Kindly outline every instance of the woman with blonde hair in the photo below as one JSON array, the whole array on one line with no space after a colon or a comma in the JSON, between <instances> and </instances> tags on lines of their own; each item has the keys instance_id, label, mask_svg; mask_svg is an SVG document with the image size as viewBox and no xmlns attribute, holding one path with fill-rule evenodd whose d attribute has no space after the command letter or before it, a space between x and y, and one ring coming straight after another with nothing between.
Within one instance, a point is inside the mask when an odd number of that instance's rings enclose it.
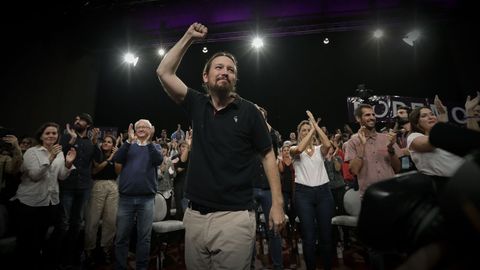
<instances>
[{"instance_id":1,"label":"woman with blonde hair","mask_svg":"<svg viewBox=\"0 0 480 270\"><path fill-rule=\"evenodd\" d=\"M319 239L319 246L323 260L323 269L332 269L332 236L331 221L334 211L334 200L329 185L329 179L324 164L324 158L331 147L331 143L325 133L321 130L310 111L306 111L310 120L301 122L298 126L298 145L290 147L290 153L293 158L293 162L295 171L295 204L296 212L300 220L302 236L305 263L307 269L315 269L316 257L315 249L316 239ZM317 134L321 144L315 146L315 134Z\"/></svg>"}]
</instances>

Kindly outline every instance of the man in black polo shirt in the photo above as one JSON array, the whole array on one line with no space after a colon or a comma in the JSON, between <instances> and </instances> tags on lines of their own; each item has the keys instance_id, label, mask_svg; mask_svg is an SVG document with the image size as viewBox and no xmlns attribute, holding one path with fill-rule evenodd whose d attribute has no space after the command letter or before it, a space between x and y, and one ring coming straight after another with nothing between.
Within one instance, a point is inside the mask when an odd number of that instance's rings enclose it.
<instances>
[{"instance_id":1,"label":"man in black polo shirt","mask_svg":"<svg viewBox=\"0 0 480 270\"><path fill-rule=\"evenodd\" d=\"M208 29L200 23L193 23L175 46L170 50L158 67L157 74L167 94L185 109L192 121L194 133L187 180L186 197L191 201L190 206L185 212L184 223L186 229L185 244L185 258L188 269L249 269L255 237L255 218L253 210L253 181L256 171L256 156L261 153L262 161L272 194L272 206L269 217L270 226L278 233L284 222L283 201L278 171L275 163L276 159L265 121L254 104L238 96L235 92L237 77L237 67L235 58L230 53L216 53L207 63L203 71L203 80L208 96L187 87L176 75L176 71L186 51L193 41L204 38Z\"/></svg>"}]
</instances>

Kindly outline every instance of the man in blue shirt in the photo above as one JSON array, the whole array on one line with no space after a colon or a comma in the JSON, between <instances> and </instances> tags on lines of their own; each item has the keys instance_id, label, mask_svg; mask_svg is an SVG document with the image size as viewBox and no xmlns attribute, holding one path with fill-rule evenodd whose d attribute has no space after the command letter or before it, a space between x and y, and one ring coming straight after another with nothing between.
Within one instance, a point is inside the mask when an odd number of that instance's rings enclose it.
<instances>
[{"instance_id":1,"label":"man in blue shirt","mask_svg":"<svg viewBox=\"0 0 480 270\"><path fill-rule=\"evenodd\" d=\"M180 142L184 140L185 138L185 133L181 128L181 124L177 124L177 130L171 134L171 140L177 140L175 141Z\"/></svg>"},{"instance_id":2,"label":"man in blue shirt","mask_svg":"<svg viewBox=\"0 0 480 270\"><path fill-rule=\"evenodd\" d=\"M152 139L154 135L154 128L148 119L140 119L135 124L135 131L131 123L128 130L128 139L117 152L114 159L123 166L118 182L119 202L117 216L117 231L115 243L115 254L116 260L115 269L127 269L127 261L129 244L129 240L132 228L136 219L137 233L136 256L136 269L143 270L148 268L150 248L151 233L154 211L154 200L157 189L157 166L161 165L163 158L161 154L152 143Z\"/></svg>"}]
</instances>

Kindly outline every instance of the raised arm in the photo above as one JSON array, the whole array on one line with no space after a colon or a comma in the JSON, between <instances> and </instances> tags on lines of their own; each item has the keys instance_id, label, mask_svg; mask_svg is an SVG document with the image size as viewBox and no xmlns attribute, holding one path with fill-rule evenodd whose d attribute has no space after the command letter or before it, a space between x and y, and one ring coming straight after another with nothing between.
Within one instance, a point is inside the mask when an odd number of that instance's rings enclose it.
<instances>
[{"instance_id":1,"label":"raised arm","mask_svg":"<svg viewBox=\"0 0 480 270\"><path fill-rule=\"evenodd\" d=\"M421 134L412 139L408 147L410 149L417 152L431 152L436 149L435 148L434 146L430 144L429 137L429 136ZM412 136L414 135L409 135Z\"/></svg>"},{"instance_id":2,"label":"raised arm","mask_svg":"<svg viewBox=\"0 0 480 270\"><path fill-rule=\"evenodd\" d=\"M327 136L319 126L312 114L308 109L306 112L312 124L318 135L321 143L321 152L324 157L328 152L331 146L330 140L329 140Z\"/></svg>"},{"instance_id":3,"label":"raised arm","mask_svg":"<svg viewBox=\"0 0 480 270\"><path fill-rule=\"evenodd\" d=\"M183 57L190 45L196 40L205 38L208 30L205 26L199 23L193 23L188 29L181 39L177 42L163 58L156 71L158 77L168 95L177 103L182 102L187 93L187 87L184 82L177 77L176 72Z\"/></svg>"},{"instance_id":4,"label":"raised arm","mask_svg":"<svg viewBox=\"0 0 480 270\"><path fill-rule=\"evenodd\" d=\"M302 153L307 147L315 132L315 128L311 128L307 135L300 141L299 142L297 146L292 146L290 149L290 155L293 157Z\"/></svg>"}]
</instances>

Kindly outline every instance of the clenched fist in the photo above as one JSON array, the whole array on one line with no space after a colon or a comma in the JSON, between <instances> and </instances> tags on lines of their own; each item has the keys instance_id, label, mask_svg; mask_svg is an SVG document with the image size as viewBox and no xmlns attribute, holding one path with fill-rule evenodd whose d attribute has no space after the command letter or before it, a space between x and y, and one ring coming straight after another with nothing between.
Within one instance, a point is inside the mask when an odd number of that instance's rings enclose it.
<instances>
[{"instance_id":1,"label":"clenched fist","mask_svg":"<svg viewBox=\"0 0 480 270\"><path fill-rule=\"evenodd\" d=\"M199 23L193 23L189 28L187 31L187 34L191 35L192 39L196 40L203 39L205 38L208 32L208 28L205 26Z\"/></svg>"}]
</instances>

